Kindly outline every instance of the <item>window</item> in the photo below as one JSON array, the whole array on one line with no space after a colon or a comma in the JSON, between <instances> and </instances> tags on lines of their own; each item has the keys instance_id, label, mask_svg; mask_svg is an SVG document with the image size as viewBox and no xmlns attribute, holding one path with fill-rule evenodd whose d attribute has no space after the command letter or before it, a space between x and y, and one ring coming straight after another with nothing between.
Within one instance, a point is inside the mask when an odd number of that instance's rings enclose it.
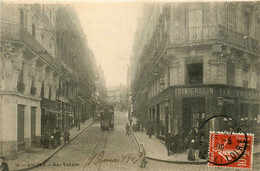
<instances>
[{"instance_id":1,"label":"window","mask_svg":"<svg viewBox=\"0 0 260 171\"><path fill-rule=\"evenodd\" d=\"M227 23L227 28L232 30L236 30L236 9L234 5L229 3L227 5L227 19L226 17Z\"/></svg>"},{"instance_id":2,"label":"window","mask_svg":"<svg viewBox=\"0 0 260 171\"><path fill-rule=\"evenodd\" d=\"M24 64L22 64L22 68L18 76L17 86L17 90L20 92L23 92L25 88L24 79L23 81L24 77L23 79L24 75Z\"/></svg>"},{"instance_id":3,"label":"window","mask_svg":"<svg viewBox=\"0 0 260 171\"><path fill-rule=\"evenodd\" d=\"M203 63L197 63L193 64L188 64L187 67L187 83L190 84L202 84L203 82Z\"/></svg>"},{"instance_id":4,"label":"window","mask_svg":"<svg viewBox=\"0 0 260 171\"><path fill-rule=\"evenodd\" d=\"M245 35L249 36L250 34L250 30L251 18L249 12L245 11L244 14L244 31Z\"/></svg>"},{"instance_id":5,"label":"window","mask_svg":"<svg viewBox=\"0 0 260 171\"><path fill-rule=\"evenodd\" d=\"M41 98L44 98L44 82L42 83L41 94Z\"/></svg>"},{"instance_id":6,"label":"window","mask_svg":"<svg viewBox=\"0 0 260 171\"><path fill-rule=\"evenodd\" d=\"M202 19L202 10L200 9L191 9L193 10L189 10L188 17L189 17L188 21L189 31L189 38L192 40L197 40L202 39L202 24L203 26Z\"/></svg>"},{"instance_id":7,"label":"window","mask_svg":"<svg viewBox=\"0 0 260 171\"><path fill-rule=\"evenodd\" d=\"M35 26L36 25L32 24L32 35L35 39L36 36L35 31Z\"/></svg>"},{"instance_id":8,"label":"window","mask_svg":"<svg viewBox=\"0 0 260 171\"><path fill-rule=\"evenodd\" d=\"M248 70L243 70L243 87L248 88L248 84L249 80L248 82L249 78L249 75Z\"/></svg>"},{"instance_id":9,"label":"window","mask_svg":"<svg viewBox=\"0 0 260 171\"><path fill-rule=\"evenodd\" d=\"M31 88L30 93L32 94L30 95L35 95L36 93L35 82L35 78L33 77Z\"/></svg>"},{"instance_id":10,"label":"window","mask_svg":"<svg viewBox=\"0 0 260 171\"><path fill-rule=\"evenodd\" d=\"M227 84L230 85L235 85L235 62L231 60L228 60L227 63L226 67L227 65Z\"/></svg>"},{"instance_id":11,"label":"window","mask_svg":"<svg viewBox=\"0 0 260 171\"><path fill-rule=\"evenodd\" d=\"M51 92L52 94L51 89L50 87L49 92L49 99L51 99L51 94L52 96Z\"/></svg>"},{"instance_id":12,"label":"window","mask_svg":"<svg viewBox=\"0 0 260 171\"><path fill-rule=\"evenodd\" d=\"M24 149L24 122L25 106L23 105L18 105L17 108L17 118L18 116L17 121L17 136L18 146L18 150L20 150Z\"/></svg>"}]
</instances>

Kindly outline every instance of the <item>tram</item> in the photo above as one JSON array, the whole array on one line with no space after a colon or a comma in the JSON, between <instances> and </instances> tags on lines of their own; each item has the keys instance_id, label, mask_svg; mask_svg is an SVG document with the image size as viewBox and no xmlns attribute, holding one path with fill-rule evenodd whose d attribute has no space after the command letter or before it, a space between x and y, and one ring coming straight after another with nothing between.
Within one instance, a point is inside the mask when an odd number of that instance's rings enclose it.
<instances>
[{"instance_id":1,"label":"tram","mask_svg":"<svg viewBox=\"0 0 260 171\"><path fill-rule=\"evenodd\" d=\"M103 109L100 112L100 125L102 130L106 130L113 129L114 127L114 107L109 105L105 105Z\"/></svg>"}]
</instances>

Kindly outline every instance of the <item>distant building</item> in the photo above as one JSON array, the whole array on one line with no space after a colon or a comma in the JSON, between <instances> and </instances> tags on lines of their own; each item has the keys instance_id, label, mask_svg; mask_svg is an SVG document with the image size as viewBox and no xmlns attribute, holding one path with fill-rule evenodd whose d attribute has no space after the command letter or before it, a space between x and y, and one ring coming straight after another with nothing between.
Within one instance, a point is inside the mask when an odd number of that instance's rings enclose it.
<instances>
[{"instance_id":1,"label":"distant building","mask_svg":"<svg viewBox=\"0 0 260 171\"><path fill-rule=\"evenodd\" d=\"M134 116L146 122L150 121L154 123L157 128L157 137L164 137L168 132L179 137L179 149L183 149L182 145L185 137L189 134L190 130L200 126L206 118L221 114L234 118L238 121L243 118L247 118L252 121L260 118L259 109L259 62L260 46L259 48L260 28L259 2L195 2L193 3L149 4L145 4L143 15L139 20L139 24L136 33L131 60L131 87ZM223 117L221 119L205 126L204 133L208 136L208 130L221 130L223 127ZM165 127L165 132L160 131L160 127ZM251 132L255 130L251 128Z\"/></svg>"},{"instance_id":2,"label":"distant building","mask_svg":"<svg viewBox=\"0 0 260 171\"><path fill-rule=\"evenodd\" d=\"M126 90L126 86L119 84L121 85L117 86L111 87L107 89L107 103L108 103L114 106L116 109L121 110L127 110L127 106L126 103L127 105Z\"/></svg>"},{"instance_id":3,"label":"distant building","mask_svg":"<svg viewBox=\"0 0 260 171\"><path fill-rule=\"evenodd\" d=\"M106 82L103 69L102 68L100 64L97 68L96 77L96 97L98 101L100 101L105 102L106 100L107 93L106 90Z\"/></svg>"}]
</instances>

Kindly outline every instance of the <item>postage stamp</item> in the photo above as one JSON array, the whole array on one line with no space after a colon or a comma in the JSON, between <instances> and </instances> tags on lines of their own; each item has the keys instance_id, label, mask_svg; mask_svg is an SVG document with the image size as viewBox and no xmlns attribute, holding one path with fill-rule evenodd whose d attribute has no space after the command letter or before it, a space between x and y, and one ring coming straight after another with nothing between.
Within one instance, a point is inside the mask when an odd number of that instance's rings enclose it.
<instances>
[{"instance_id":1,"label":"postage stamp","mask_svg":"<svg viewBox=\"0 0 260 171\"><path fill-rule=\"evenodd\" d=\"M230 168L251 169L252 167L252 160L254 135L253 134L239 133L217 132L210 132L209 151L209 155L208 166L211 167L226 167Z\"/></svg>"}]
</instances>

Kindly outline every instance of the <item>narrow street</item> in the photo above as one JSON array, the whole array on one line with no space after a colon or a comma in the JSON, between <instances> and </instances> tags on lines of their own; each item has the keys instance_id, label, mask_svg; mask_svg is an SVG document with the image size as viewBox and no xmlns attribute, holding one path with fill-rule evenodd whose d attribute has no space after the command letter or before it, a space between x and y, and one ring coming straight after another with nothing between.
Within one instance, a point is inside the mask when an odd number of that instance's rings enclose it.
<instances>
[{"instance_id":1,"label":"narrow street","mask_svg":"<svg viewBox=\"0 0 260 171\"><path fill-rule=\"evenodd\" d=\"M138 151L133 138L131 134L129 137L125 135L125 125L127 121L127 115L124 113L116 111L115 114L115 126L114 130L108 131L101 131L99 122L95 123L75 139L68 145L48 160L48 162L43 166L33 169L36 170L43 171L47 168L51 170L92 170L90 171L101 170L103 171L108 170L192 170L194 171L205 170L215 171L223 169L212 168L208 168L207 165L192 165L176 164L160 162L149 160L146 169L139 168ZM253 167L256 171L259 167L259 163Z\"/></svg>"},{"instance_id":2,"label":"narrow street","mask_svg":"<svg viewBox=\"0 0 260 171\"><path fill-rule=\"evenodd\" d=\"M114 130L108 131L103 131L101 130L99 122L95 123L76 138L60 151L48 160L48 162L44 165L34 169L35 170L44 170L48 169L55 170L126 170L134 170L138 169L139 164L137 161L134 165L131 161L134 156L138 157L138 151L136 147L135 143L131 135L129 137L125 135L125 126L127 119L125 113L119 112L115 112L115 126ZM105 152L102 159L105 161L101 162L98 162L101 157L103 151ZM120 162L114 162L109 160L112 159L120 159Z\"/></svg>"}]
</instances>

